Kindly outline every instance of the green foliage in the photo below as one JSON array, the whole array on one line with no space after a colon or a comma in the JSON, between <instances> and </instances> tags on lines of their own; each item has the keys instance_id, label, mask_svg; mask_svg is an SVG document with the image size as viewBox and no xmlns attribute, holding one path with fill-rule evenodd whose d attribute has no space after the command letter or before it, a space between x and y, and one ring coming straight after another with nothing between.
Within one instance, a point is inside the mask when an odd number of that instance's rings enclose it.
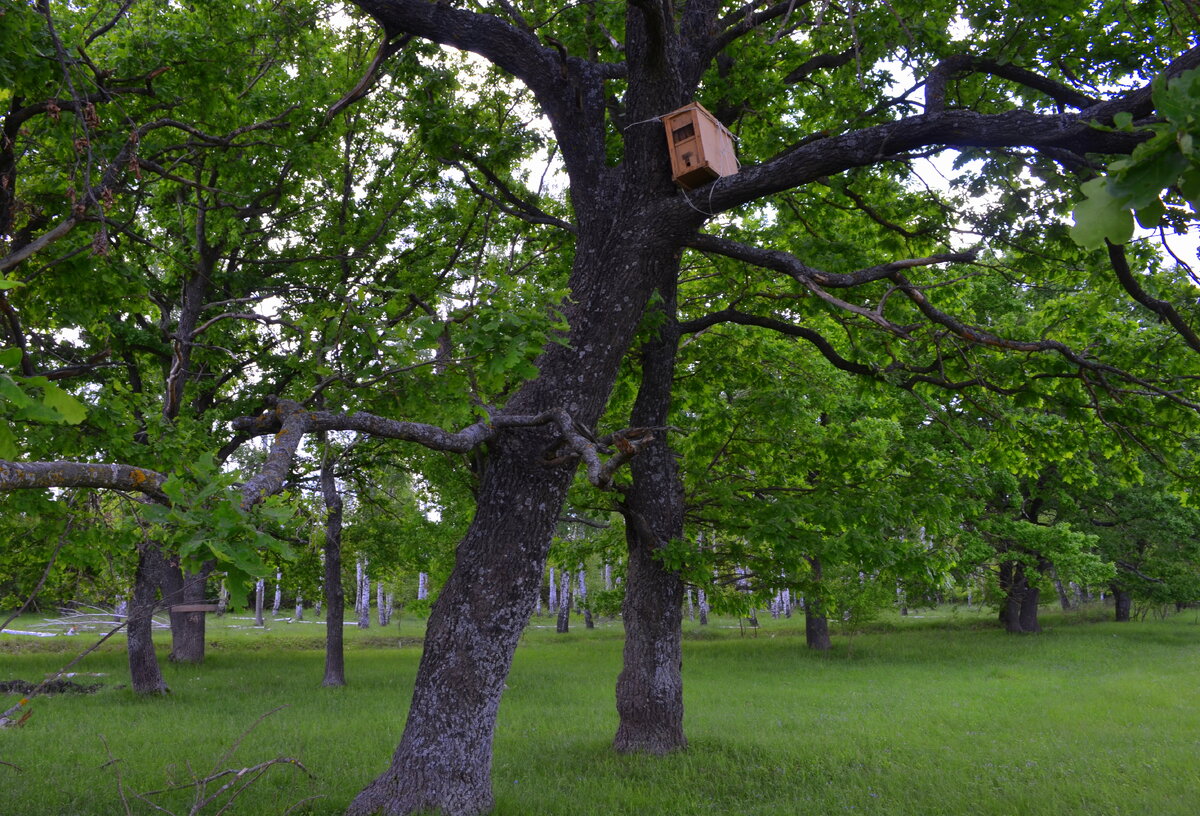
<instances>
[{"instance_id":1,"label":"green foliage","mask_svg":"<svg viewBox=\"0 0 1200 816\"><path fill-rule=\"evenodd\" d=\"M4 421L0 421L0 459L12 459L17 457L19 446L11 423L79 424L86 418L87 410L80 401L44 376L25 377L5 372L4 368L17 368L22 356L22 350L14 347L0 351L0 417L4 417Z\"/></svg>"},{"instance_id":2,"label":"green foliage","mask_svg":"<svg viewBox=\"0 0 1200 816\"><path fill-rule=\"evenodd\" d=\"M258 578L266 577L271 571L263 557L269 553L284 559L293 559L294 553L286 538L295 511L286 505L286 497L272 497L249 513L241 508L241 495L232 488L237 474L221 472L209 453L196 461L176 470L164 483L162 489L171 501L171 505L147 505L142 513L152 526L147 535L181 557L185 568L194 569L209 559L215 559L218 571L225 573L231 593L235 598L243 596ZM267 530L273 530L280 535L273 535Z\"/></svg>"},{"instance_id":3,"label":"green foliage","mask_svg":"<svg viewBox=\"0 0 1200 816\"><path fill-rule=\"evenodd\" d=\"M1134 125L1130 113L1118 114L1115 123L1117 129L1128 132L1148 132L1150 137L1136 147L1130 156L1109 163L1106 175L1086 182L1081 189L1086 198L1075 207L1075 224L1070 234L1082 246L1089 248L1101 247L1106 239L1115 244L1127 243L1133 234L1134 217L1143 228L1155 228L1161 224L1180 225L1179 215L1169 210L1161 198L1165 189L1169 200L1181 200L1189 205L1194 213L1200 212L1200 158L1196 143L1200 136L1200 69L1192 69L1168 81L1160 79L1154 83L1153 98L1156 111L1163 121Z\"/></svg>"}]
</instances>

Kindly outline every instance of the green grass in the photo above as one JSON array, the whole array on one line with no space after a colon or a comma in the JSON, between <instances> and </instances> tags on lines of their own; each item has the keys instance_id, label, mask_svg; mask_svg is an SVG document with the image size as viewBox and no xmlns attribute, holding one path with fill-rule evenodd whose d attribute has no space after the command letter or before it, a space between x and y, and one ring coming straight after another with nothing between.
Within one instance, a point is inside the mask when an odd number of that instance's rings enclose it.
<instances>
[{"instance_id":1,"label":"green grass","mask_svg":"<svg viewBox=\"0 0 1200 816\"><path fill-rule=\"evenodd\" d=\"M1142 814L1193 816L1200 807L1200 685L1194 681L1200 654L1200 623L1193 611L1162 621L1116 625L1073 616L1047 616L1047 631L1037 637L1011 637L990 626L991 615L959 610L889 618L823 656L804 648L802 619L763 621L757 637L725 619L706 629L688 624L684 663L688 751L662 759L615 756L607 747L617 724L612 692L622 650L619 624L557 636L552 629L530 628L517 653L498 723L493 779L499 815L713 814L994 814L998 816ZM400 734L419 656L420 621L406 619L386 631L346 629L348 688L322 690L322 626L275 623L268 631L231 629L229 620L210 622L210 653L203 667L163 666L174 693L165 699L138 700L126 688L120 643L91 655L75 670L108 673L96 695L38 698L25 728L0 730L0 759L22 767L23 773L0 765L0 814L15 816L122 814L114 776L117 769L130 790L149 791L207 770L252 722L276 706L289 706L261 722L223 767L249 765L282 755L300 759L315 776L312 780L288 767L273 768L231 811L240 814L279 814L299 798L319 796L300 813L339 814L359 788L385 768ZM1 636L0 679L34 679L61 666L84 638L25 639ZM186 811L181 797L161 802L175 812ZM108 766L103 737L117 762ZM153 812L133 801L133 813Z\"/></svg>"}]
</instances>

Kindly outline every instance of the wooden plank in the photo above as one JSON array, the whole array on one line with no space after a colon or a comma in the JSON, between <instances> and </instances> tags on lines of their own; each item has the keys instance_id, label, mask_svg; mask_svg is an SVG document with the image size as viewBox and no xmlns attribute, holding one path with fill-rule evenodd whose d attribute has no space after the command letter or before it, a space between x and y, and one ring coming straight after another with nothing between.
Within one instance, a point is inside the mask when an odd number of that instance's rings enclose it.
<instances>
[{"instance_id":1,"label":"wooden plank","mask_svg":"<svg viewBox=\"0 0 1200 816\"><path fill-rule=\"evenodd\" d=\"M170 607L170 613L179 613L202 612L206 613L218 611L218 604L196 603L193 604L178 604Z\"/></svg>"}]
</instances>

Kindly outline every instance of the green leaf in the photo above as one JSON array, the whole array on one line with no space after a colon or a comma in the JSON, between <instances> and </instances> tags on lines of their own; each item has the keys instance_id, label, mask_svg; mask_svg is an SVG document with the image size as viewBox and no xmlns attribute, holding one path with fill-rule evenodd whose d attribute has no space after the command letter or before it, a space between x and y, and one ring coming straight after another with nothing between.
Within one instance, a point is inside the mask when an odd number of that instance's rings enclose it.
<instances>
[{"instance_id":1,"label":"green leaf","mask_svg":"<svg viewBox=\"0 0 1200 816\"><path fill-rule=\"evenodd\" d=\"M18 450L15 438L7 423L0 422L0 458L5 459L12 459L16 458L18 454Z\"/></svg>"},{"instance_id":2,"label":"green leaf","mask_svg":"<svg viewBox=\"0 0 1200 816\"><path fill-rule=\"evenodd\" d=\"M1099 178L1088 182L1081 187L1088 197L1076 205L1073 215L1075 224L1070 231L1072 239L1085 248L1093 249L1102 247L1106 238L1114 244L1124 244L1133 236L1134 220L1128 208L1120 204L1108 191L1105 179Z\"/></svg>"},{"instance_id":3,"label":"green leaf","mask_svg":"<svg viewBox=\"0 0 1200 816\"><path fill-rule=\"evenodd\" d=\"M76 425L80 423L86 418L87 410L85 406L74 397L52 383L48 383L43 386L43 401L45 405L58 413L67 424Z\"/></svg>"}]
</instances>

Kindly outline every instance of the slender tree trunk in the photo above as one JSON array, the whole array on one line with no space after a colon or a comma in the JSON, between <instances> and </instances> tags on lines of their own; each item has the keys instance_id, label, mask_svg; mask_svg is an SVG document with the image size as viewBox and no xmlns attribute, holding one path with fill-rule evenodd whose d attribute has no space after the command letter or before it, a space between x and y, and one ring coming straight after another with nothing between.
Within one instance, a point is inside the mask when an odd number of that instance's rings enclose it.
<instances>
[{"instance_id":1,"label":"slender tree trunk","mask_svg":"<svg viewBox=\"0 0 1200 816\"><path fill-rule=\"evenodd\" d=\"M556 570L552 565L549 569L549 597L548 606L551 614L557 614L559 608L558 589L556 581Z\"/></svg>"},{"instance_id":2,"label":"slender tree trunk","mask_svg":"<svg viewBox=\"0 0 1200 816\"><path fill-rule=\"evenodd\" d=\"M698 598L699 620L700 625L708 625L708 621L709 607L707 601L707 593L703 588L697 588Z\"/></svg>"},{"instance_id":3,"label":"slender tree trunk","mask_svg":"<svg viewBox=\"0 0 1200 816\"><path fill-rule=\"evenodd\" d=\"M1059 598L1061 609L1068 612L1072 607L1072 605L1067 590L1063 583L1059 578L1056 571L1053 574L1053 584Z\"/></svg>"},{"instance_id":4,"label":"slender tree trunk","mask_svg":"<svg viewBox=\"0 0 1200 816\"><path fill-rule=\"evenodd\" d=\"M324 554L324 593L327 610L326 626L325 670L322 685L328 687L337 687L346 685L344 662L344 623L345 601L342 583L342 551L341 547L343 503L334 478L333 463L327 452L322 462L320 476L323 498L326 508ZM322 444L328 442L322 433Z\"/></svg>"},{"instance_id":5,"label":"slender tree trunk","mask_svg":"<svg viewBox=\"0 0 1200 816\"><path fill-rule=\"evenodd\" d=\"M357 606L358 615L357 624L359 629L366 629L370 627L370 580L367 572L368 562L366 558L359 558L359 565L360 569L359 594Z\"/></svg>"},{"instance_id":6,"label":"slender tree trunk","mask_svg":"<svg viewBox=\"0 0 1200 816\"><path fill-rule=\"evenodd\" d=\"M170 691L163 679L155 650L153 639L153 614L156 607L156 595L167 565L156 543L148 543L139 555L132 598L128 611L127 636L127 654L133 692L140 694L160 694Z\"/></svg>"},{"instance_id":7,"label":"slender tree trunk","mask_svg":"<svg viewBox=\"0 0 1200 816\"><path fill-rule=\"evenodd\" d=\"M428 596L428 574L424 572L420 572L418 576L418 600L425 600Z\"/></svg>"},{"instance_id":8,"label":"slender tree trunk","mask_svg":"<svg viewBox=\"0 0 1200 816\"><path fill-rule=\"evenodd\" d=\"M227 586L226 579L222 576L218 594L218 603L217 616L223 616L227 611L230 599L230 594Z\"/></svg>"},{"instance_id":9,"label":"slender tree trunk","mask_svg":"<svg viewBox=\"0 0 1200 816\"><path fill-rule=\"evenodd\" d=\"M390 621L390 609L387 603L388 596L382 581L376 581L376 588L377 621L381 627L386 627Z\"/></svg>"},{"instance_id":10,"label":"slender tree trunk","mask_svg":"<svg viewBox=\"0 0 1200 816\"><path fill-rule=\"evenodd\" d=\"M265 579L258 579L255 588L255 627L265 628L264 612L265 592Z\"/></svg>"},{"instance_id":11,"label":"slender tree trunk","mask_svg":"<svg viewBox=\"0 0 1200 816\"><path fill-rule=\"evenodd\" d=\"M624 517L628 558L623 614L625 637L623 669L617 681L616 700L620 720L613 747L619 752L667 753L687 747L683 729L682 668L682 607L684 584L677 572L665 568L655 554L675 539L683 538L684 489L664 429L631 463L632 485L619 509ZM642 379L629 422L632 427L665 428L669 423L673 375L679 335L676 319L675 288L676 269L672 269L661 285L663 321L656 336L646 342L642 350Z\"/></svg>"},{"instance_id":12,"label":"slender tree trunk","mask_svg":"<svg viewBox=\"0 0 1200 816\"><path fill-rule=\"evenodd\" d=\"M572 590L569 570L561 570L559 594L559 610L556 625L556 633L567 633L569 629L569 619L572 606Z\"/></svg>"}]
</instances>

